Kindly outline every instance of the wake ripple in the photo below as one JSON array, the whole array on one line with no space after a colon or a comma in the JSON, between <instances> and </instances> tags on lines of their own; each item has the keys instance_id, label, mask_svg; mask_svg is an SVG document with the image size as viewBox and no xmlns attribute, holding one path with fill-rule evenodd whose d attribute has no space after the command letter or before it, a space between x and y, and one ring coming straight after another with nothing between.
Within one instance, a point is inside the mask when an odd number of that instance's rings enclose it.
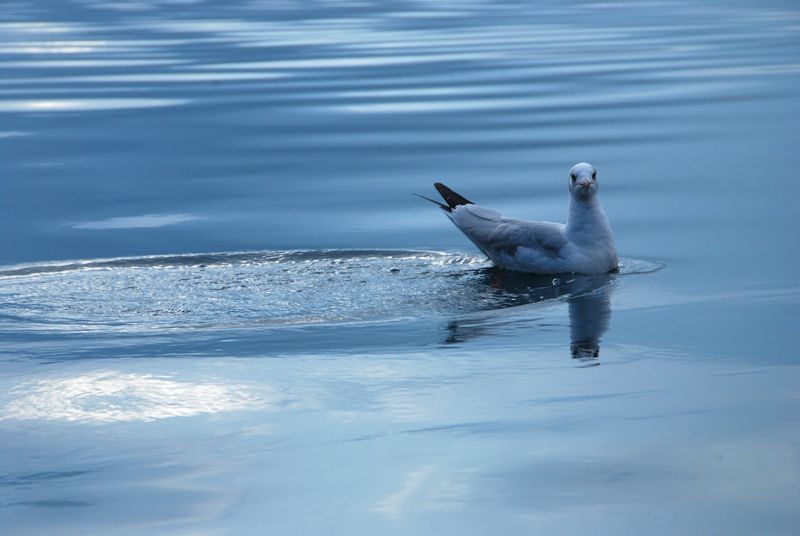
<instances>
[{"instance_id":1,"label":"wake ripple","mask_svg":"<svg viewBox=\"0 0 800 536\"><path fill-rule=\"evenodd\" d=\"M589 277L583 276L540 277L495 270L486 259L468 254L428 251L371 250L305 250L199 254L103 259L7 267L0 270L0 329L26 329L78 331L185 329L295 325L344 322L373 322L446 315L502 308L565 297L611 285L617 276L658 270L661 265L633 259L623 259L620 273Z\"/></svg>"}]
</instances>

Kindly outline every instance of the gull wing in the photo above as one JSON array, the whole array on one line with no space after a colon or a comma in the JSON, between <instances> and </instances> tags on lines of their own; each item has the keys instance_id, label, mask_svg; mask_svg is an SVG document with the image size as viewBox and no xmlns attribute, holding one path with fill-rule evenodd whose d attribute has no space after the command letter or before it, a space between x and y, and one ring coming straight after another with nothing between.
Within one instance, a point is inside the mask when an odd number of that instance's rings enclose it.
<instances>
[{"instance_id":1,"label":"gull wing","mask_svg":"<svg viewBox=\"0 0 800 536\"><path fill-rule=\"evenodd\" d=\"M507 266L514 263L513 258L523 254L528 262L537 263L538 258L543 263L552 264L553 261L561 260L561 250L568 242L564 233L564 225L555 223L518 220L503 217L499 212L472 204L456 206L448 215L455 225L488 256L499 264Z\"/></svg>"}]
</instances>

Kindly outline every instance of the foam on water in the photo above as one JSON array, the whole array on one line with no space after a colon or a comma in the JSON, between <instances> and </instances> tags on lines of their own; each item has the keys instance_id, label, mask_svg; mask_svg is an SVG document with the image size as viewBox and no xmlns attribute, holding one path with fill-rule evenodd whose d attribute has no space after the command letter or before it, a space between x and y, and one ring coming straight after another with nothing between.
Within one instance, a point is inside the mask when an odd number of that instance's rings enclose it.
<instances>
[{"instance_id":1,"label":"foam on water","mask_svg":"<svg viewBox=\"0 0 800 536\"><path fill-rule=\"evenodd\" d=\"M285 325L396 320L473 312L514 306L586 292L612 283L617 275L544 277L498 271L484 258L460 253L394 250L307 250L138 257L18 266L0 270L0 295L4 329L33 329L79 331L216 328L255 325ZM661 265L633 259L623 259L620 275L658 270Z\"/></svg>"}]
</instances>

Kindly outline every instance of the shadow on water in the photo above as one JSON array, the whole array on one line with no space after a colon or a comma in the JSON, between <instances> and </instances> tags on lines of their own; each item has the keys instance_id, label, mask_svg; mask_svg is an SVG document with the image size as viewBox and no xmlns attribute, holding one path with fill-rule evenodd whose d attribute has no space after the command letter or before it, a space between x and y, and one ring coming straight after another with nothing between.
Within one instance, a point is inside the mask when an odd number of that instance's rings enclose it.
<instances>
[{"instance_id":1,"label":"shadow on water","mask_svg":"<svg viewBox=\"0 0 800 536\"><path fill-rule=\"evenodd\" d=\"M570 331L570 356L589 365L598 364L601 338L608 329L611 316L611 296L618 274L583 275L565 274L556 277L532 275L490 268L481 271L480 276L473 281L473 285L482 286L512 302L531 304L564 300L568 303ZM447 336L443 344L455 344L479 337L492 331L491 327L484 323L464 320L451 320L447 326Z\"/></svg>"}]
</instances>

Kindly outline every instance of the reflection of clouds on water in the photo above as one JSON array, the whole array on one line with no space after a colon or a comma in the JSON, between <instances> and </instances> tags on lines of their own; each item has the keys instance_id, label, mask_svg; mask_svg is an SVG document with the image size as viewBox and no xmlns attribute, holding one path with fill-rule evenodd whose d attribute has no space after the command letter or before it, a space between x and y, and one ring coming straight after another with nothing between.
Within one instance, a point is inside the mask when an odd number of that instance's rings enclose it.
<instances>
[{"instance_id":1,"label":"reflection of clouds on water","mask_svg":"<svg viewBox=\"0 0 800 536\"><path fill-rule=\"evenodd\" d=\"M35 419L93 423L106 423L136 421L153 421L159 419L247 409L262 408L271 402L262 395L256 395L246 385L181 382L148 374L124 373L109 371L97 371L82 375L26 382L10 390L6 396L9 400L2 408L0 420L17 419Z\"/></svg>"},{"instance_id":2,"label":"reflection of clouds on water","mask_svg":"<svg viewBox=\"0 0 800 536\"><path fill-rule=\"evenodd\" d=\"M428 466L418 470L413 471L406 475L405 480L400 489L377 502L373 510L389 517L396 517L400 516L414 494L418 491L421 486L428 478L434 470L434 466Z\"/></svg>"},{"instance_id":3,"label":"reflection of clouds on water","mask_svg":"<svg viewBox=\"0 0 800 536\"><path fill-rule=\"evenodd\" d=\"M155 228L187 222L202 219L197 215L181 213L178 214L148 214L139 216L117 217L113 217L103 220L79 222L71 225L76 229L87 229L95 230L118 229L149 228Z\"/></svg>"}]
</instances>

